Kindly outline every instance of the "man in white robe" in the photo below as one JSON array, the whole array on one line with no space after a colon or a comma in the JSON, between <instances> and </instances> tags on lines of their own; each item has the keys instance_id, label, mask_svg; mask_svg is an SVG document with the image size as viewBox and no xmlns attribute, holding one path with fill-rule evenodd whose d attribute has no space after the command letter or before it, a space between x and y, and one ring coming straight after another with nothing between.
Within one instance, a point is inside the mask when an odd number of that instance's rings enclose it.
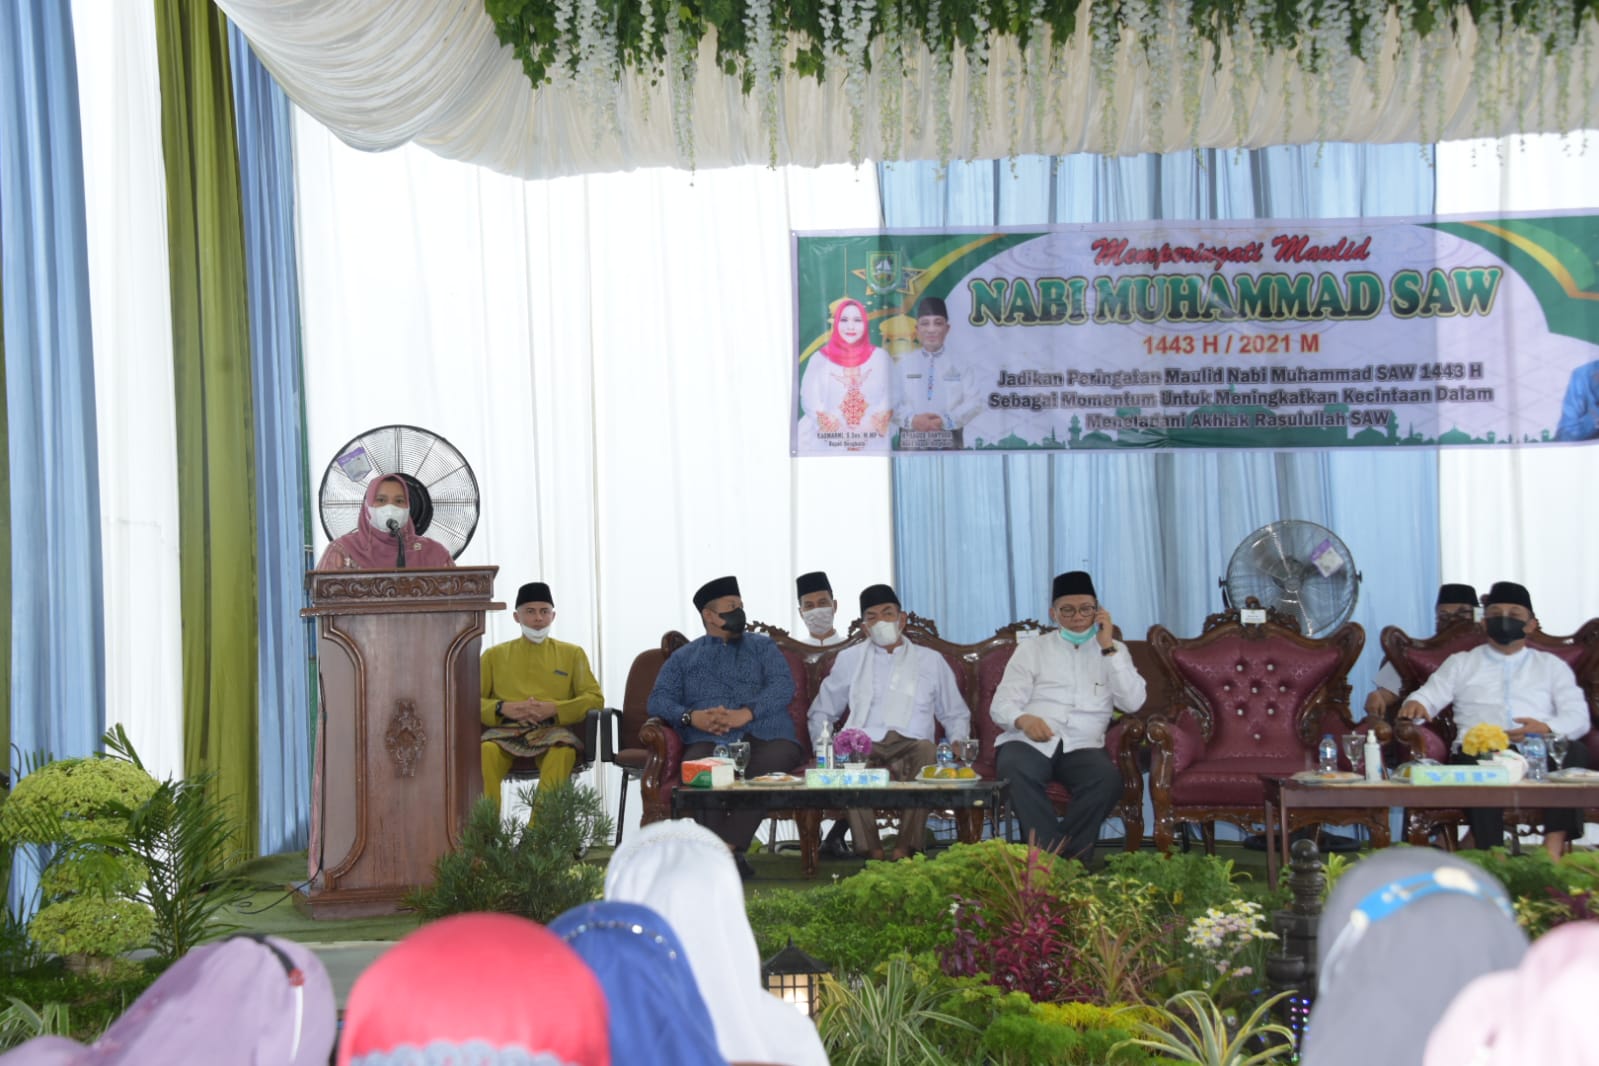
<instances>
[{"instance_id":1,"label":"man in white robe","mask_svg":"<svg viewBox=\"0 0 1599 1066\"><path fill-rule=\"evenodd\" d=\"M904 450L915 438L904 434L943 431L952 433L950 447L962 447L962 429L984 409L984 393L980 387L976 368L958 352L952 352L946 343L950 328L945 300L937 297L926 297L918 304L916 333L920 347L901 356L896 365L896 394L895 421L902 433L901 446Z\"/></svg>"}]
</instances>

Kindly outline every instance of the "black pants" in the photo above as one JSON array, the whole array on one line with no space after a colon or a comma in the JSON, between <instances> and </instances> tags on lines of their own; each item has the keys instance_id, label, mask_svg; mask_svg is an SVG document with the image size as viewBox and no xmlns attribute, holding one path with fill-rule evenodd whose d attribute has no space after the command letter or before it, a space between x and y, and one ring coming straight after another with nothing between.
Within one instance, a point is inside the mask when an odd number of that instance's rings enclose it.
<instances>
[{"instance_id":1,"label":"black pants","mask_svg":"<svg viewBox=\"0 0 1599 1066\"><path fill-rule=\"evenodd\" d=\"M1484 850L1504 844L1503 808L1470 808L1465 811L1472 834L1475 848ZM1583 833L1583 810L1571 808L1552 808L1542 812L1541 819L1545 832L1565 831L1572 839ZM1553 757L1548 758L1549 768L1576 767L1588 767L1589 753L1580 739L1569 742L1565 758L1560 767L1555 767ZM1459 764L1473 764L1478 761L1475 757L1459 753L1450 756L1449 762Z\"/></svg>"},{"instance_id":2,"label":"black pants","mask_svg":"<svg viewBox=\"0 0 1599 1066\"><path fill-rule=\"evenodd\" d=\"M1121 799L1122 775L1102 747L1063 752L1058 742L1053 756L1044 755L1027 743L1016 741L999 745L996 762L997 776L1008 781L1010 800L1020 823L1024 839L1034 842L1040 849L1053 850L1060 847L1062 855L1084 859L1090 856L1101 826ZM1045 789L1051 781L1060 783L1072 798L1064 817L1058 817Z\"/></svg>"},{"instance_id":3,"label":"black pants","mask_svg":"<svg viewBox=\"0 0 1599 1066\"><path fill-rule=\"evenodd\" d=\"M797 743L789 740L764 740L730 734L725 740L714 743L702 742L688 745L683 749L682 758L686 760L710 756L718 744L746 738L751 744L750 758L745 771L746 779L772 772L791 772L803 763L803 751ZM765 815L760 811L716 811L703 811L697 816L700 823L713 831L736 851L744 852Z\"/></svg>"}]
</instances>

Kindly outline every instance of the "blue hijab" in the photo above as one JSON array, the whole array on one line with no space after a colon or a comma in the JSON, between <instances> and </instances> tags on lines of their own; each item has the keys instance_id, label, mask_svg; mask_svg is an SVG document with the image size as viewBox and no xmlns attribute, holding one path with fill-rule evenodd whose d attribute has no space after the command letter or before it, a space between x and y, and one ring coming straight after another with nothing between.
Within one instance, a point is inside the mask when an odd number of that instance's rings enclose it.
<instances>
[{"instance_id":1,"label":"blue hijab","mask_svg":"<svg viewBox=\"0 0 1599 1066\"><path fill-rule=\"evenodd\" d=\"M586 904L565 912L548 926L594 971L609 1004L609 1039L614 1063L652 1063L661 1066L726 1066L718 1047L714 1024L679 939L666 920L650 908L632 903L607 901Z\"/></svg>"}]
</instances>

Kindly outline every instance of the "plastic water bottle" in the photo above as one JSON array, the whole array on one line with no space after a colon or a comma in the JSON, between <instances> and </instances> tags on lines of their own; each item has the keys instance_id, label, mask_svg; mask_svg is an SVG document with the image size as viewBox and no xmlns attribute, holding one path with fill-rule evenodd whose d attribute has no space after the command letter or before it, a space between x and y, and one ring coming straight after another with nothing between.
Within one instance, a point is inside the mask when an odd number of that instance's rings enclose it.
<instances>
[{"instance_id":1,"label":"plastic water bottle","mask_svg":"<svg viewBox=\"0 0 1599 1066\"><path fill-rule=\"evenodd\" d=\"M1318 768L1320 773L1327 774L1338 772L1338 743L1332 734L1325 734L1321 740L1318 749Z\"/></svg>"},{"instance_id":2,"label":"plastic water bottle","mask_svg":"<svg viewBox=\"0 0 1599 1066\"><path fill-rule=\"evenodd\" d=\"M1540 734L1527 733L1522 743L1522 750L1528 764L1526 778L1531 781L1540 782L1547 780L1547 749L1545 738Z\"/></svg>"},{"instance_id":3,"label":"plastic water bottle","mask_svg":"<svg viewBox=\"0 0 1599 1066\"><path fill-rule=\"evenodd\" d=\"M1366 781L1380 783L1383 779L1383 770L1381 746L1378 741L1375 729L1369 729L1366 734L1363 757L1364 763L1364 776Z\"/></svg>"},{"instance_id":4,"label":"plastic water bottle","mask_svg":"<svg viewBox=\"0 0 1599 1066\"><path fill-rule=\"evenodd\" d=\"M818 767L822 769L832 769L834 764L833 747L833 734L832 725L829 721L824 723L823 730L817 745L817 757Z\"/></svg>"},{"instance_id":5,"label":"plastic water bottle","mask_svg":"<svg viewBox=\"0 0 1599 1066\"><path fill-rule=\"evenodd\" d=\"M938 767L943 768L953 768L955 761L952 745L946 740L937 745L935 752L935 760Z\"/></svg>"}]
</instances>

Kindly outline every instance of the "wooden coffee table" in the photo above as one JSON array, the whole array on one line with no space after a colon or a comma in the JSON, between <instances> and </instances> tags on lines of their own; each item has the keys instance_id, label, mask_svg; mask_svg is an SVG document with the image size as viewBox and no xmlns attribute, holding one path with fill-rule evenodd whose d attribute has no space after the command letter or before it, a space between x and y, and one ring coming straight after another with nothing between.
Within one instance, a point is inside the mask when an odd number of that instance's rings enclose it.
<instances>
[{"instance_id":1,"label":"wooden coffee table","mask_svg":"<svg viewBox=\"0 0 1599 1066\"><path fill-rule=\"evenodd\" d=\"M1523 782L1507 785L1463 785L1419 786L1401 782L1312 783L1279 776L1263 776L1265 787L1265 812L1269 886L1276 887L1279 863L1278 841L1286 858L1292 810L1405 809L1435 809L1489 807L1526 810L1599 807L1599 782ZM1427 843L1424 831L1413 829L1407 842L1424 847ZM1388 846L1384 838L1378 846Z\"/></svg>"},{"instance_id":2,"label":"wooden coffee table","mask_svg":"<svg viewBox=\"0 0 1599 1066\"><path fill-rule=\"evenodd\" d=\"M892 782L884 786L819 788L797 785L760 785L741 783L715 788L675 787L672 792L673 818L704 810L778 811L793 812L800 834L803 873L807 878L817 876L820 845L820 824L824 811L854 808L901 810L922 809L955 811L958 839L965 844L979 841L985 813L1001 808L1007 783L1003 780L980 780L956 783Z\"/></svg>"}]
</instances>

